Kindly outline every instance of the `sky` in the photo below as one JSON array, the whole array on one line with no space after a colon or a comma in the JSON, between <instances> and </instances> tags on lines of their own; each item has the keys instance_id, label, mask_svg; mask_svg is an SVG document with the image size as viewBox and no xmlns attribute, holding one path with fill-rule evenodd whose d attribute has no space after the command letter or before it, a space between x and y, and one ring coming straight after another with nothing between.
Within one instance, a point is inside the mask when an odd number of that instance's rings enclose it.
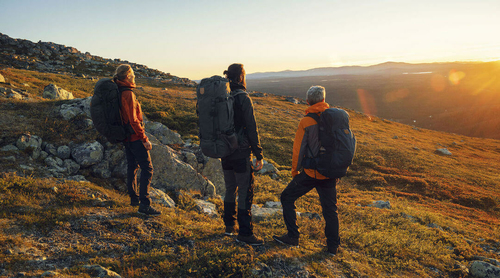
<instances>
[{"instance_id":1,"label":"sky","mask_svg":"<svg viewBox=\"0 0 500 278\"><path fill-rule=\"evenodd\" d=\"M91 0L0 0L0 32L14 38L28 39L34 42L47 41L74 47L81 51L107 58L127 60L179 76L196 80L214 75L220 75L232 63L243 63L247 73L292 70L303 70L321 67L334 67L350 65L370 65L391 61L412 63L458 61L483 61L500 60L500 0L328 0L289 0L285 1L259 0L246 1L234 0L209 1L203 0L164 1L144 0L140 1L124 0L119 1Z\"/></svg>"}]
</instances>

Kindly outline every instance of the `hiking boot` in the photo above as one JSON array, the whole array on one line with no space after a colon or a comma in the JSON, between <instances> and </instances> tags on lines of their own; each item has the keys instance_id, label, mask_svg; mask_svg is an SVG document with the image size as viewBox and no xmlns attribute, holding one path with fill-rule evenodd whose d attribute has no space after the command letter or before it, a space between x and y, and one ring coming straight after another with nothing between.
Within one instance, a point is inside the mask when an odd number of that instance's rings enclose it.
<instances>
[{"instance_id":1,"label":"hiking boot","mask_svg":"<svg viewBox=\"0 0 500 278\"><path fill-rule=\"evenodd\" d=\"M138 199L131 199L131 201L130 205L134 207L137 206L139 206L140 202Z\"/></svg>"},{"instance_id":2,"label":"hiking boot","mask_svg":"<svg viewBox=\"0 0 500 278\"><path fill-rule=\"evenodd\" d=\"M236 235L237 232L235 226L226 226L224 235L228 236L232 236Z\"/></svg>"},{"instance_id":3,"label":"hiking boot","mask_svg":"<svg viewBox=\"0 0 500 278\"><path fill-rule=\"evenodd\" d=\"M139 213L151 216L156 216L161 214L161 212L157 210L150 206L140 205L138 211Z\"/></svg>"},{"instance_id":4,"label":"hiking boot","mask_svg":"<svg viewBox=\"0 0 500 278\"><path fill-rule=\"evenodd\" d=\"M263 245L264 241L260 237L256 237L255 235L246 236L238 235L236 239L237 242L241 242L245 243L249 245L256 246Z\"/></svg>"},{"instance_id":5,"label":"hiking boot","mask_svg":"<svg viewBox=\"0 0 500 278\"><path fill-rule=\"evenodd\" d=\"M330 255L335 256L337 253L338 247L328 246L326 252Z\"/></svg>"},{"instance_id":6,"label":"hiking boot","mask_svg":"<svg viewBox=\"0 0 500 278\"><path fill-rule=\"evenodd\" d=\"M294 247L298 247L299 245L299 238L293 238L288 236L288 234L284 234L283 236L273 236L273 239L278 242L282 244L283 244Z\"/></svg>"}]
</instances>

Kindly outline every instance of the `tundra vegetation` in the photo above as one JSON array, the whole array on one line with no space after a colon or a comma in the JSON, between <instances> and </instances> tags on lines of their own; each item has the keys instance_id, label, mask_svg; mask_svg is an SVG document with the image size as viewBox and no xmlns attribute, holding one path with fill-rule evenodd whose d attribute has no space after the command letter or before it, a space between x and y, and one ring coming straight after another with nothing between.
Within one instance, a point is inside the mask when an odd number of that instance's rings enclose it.
<instances>
[{"instance_id":1,"label":"tundra vegetation","mask_svg":"<svg viewBox=\"0 0 500 278\"><path fill-rule=\"evenodd\" d=\"M40 173L28 171L19 167L19 163L3 159L0 168L0 275L16 275L20 272L37 277L50 270L66 277L90 277L94 275L84 265L99 265L124 277L359 277L467 277L470 262L484 259L500 261L500 180L498 174L500 167L500 140L476 138L418 128L374 117L347 109L351 116L351 126L358 141L357 153L348 175L338 183L338 201L342 246L337 257L325 254L324 221L315 217L298 217L302 234L300 248L288 248L274 243L271 236L285 232L283 220L278 215L255 223L256 234L264 237L266 245L251 248L223 235L223 221L219 218L212 218L199 212L191 196L198 192L168 192L178 205L174 208L159 207L163 215L153 218L141 216L130 206L126 194L117 190L105 180L92 178L90 183L40 178ZM98 139L97 132L80 133L78 125L53 116L51 110L62 102L42 99L43 87L51 83L72 92L75 97L91 96L95 81L67 75L6 68L0 72L9 81L4 87L21 88L30 95L30 100L0 99L1 146L12 143L23 133L29 132L57 145ZM256 177L255 203L261 205L268 201L279 201L279 195L290 180L291 152L295 131L307 105L288 102L281 96L265 95L253 97L265 158L280 170L278 181L265 175ZM136 93L147 118L162 123L181 134L184 139L197 140L197 121L194 89L185 86L165 85L139 78ZM313 191L297 201L297 211L321 213L317 192ZM390 201L390 209L381 209L371 205L377 200ZM16 161L30 160L27 153L17 152ZM435 151L446 147L453 155L441 155ZM218 210L222 211L222 200L213 198ZM12 156L12 152L2 151L0 157ZM17 173L7 172L7 169L16 169Z\"/></svg>"}]
</instances>

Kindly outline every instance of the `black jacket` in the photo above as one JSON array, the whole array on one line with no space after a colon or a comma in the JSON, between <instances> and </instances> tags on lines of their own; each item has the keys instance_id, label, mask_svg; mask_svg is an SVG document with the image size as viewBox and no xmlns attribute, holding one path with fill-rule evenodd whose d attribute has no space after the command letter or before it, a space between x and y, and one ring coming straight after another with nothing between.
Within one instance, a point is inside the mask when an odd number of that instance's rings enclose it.
<instances>
[{"instance_id":1,"label":"black jacket","mask_svg":"<svg viewBox=\"0 0 500 278\"><path fill-rule=\"evenodd\" d=\"M254 113L252 100L246 92L235 96L234 111L235 130L238 135L239 148L232 154L224 158L224 160L232 160L248 158L252 152L258 161L263 159L263 151L260 142L257 125ZM235 91L231 92L234 94Z\"/></svg>"}]
</instances>

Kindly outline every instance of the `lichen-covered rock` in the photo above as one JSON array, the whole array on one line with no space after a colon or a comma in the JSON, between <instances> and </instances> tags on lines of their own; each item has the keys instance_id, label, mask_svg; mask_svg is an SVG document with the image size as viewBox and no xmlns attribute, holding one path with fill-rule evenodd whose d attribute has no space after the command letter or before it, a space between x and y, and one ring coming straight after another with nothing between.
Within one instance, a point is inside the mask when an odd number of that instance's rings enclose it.
<instances>
[{"instance_id":1,"label":"lichen-covered rock","mask_svg":"<svg viewBox=\"0 0 500 278\"><path fill-rule=\"evenodd\" d=\"M169 208L174 208L175 206L176 205L174 200L163 191L162 190L151 187L150 190L150 196L153 202L161 204Z\"/></svg>"},{"instance_id":2,"label":"lichen-covered rock","mask_svg":"<svg viewBox=\"0 0 500 278\"><path fill-rule=\"evenodd\" d=\"M104 148L99 142L95 141L91 143L85 143L75 146L71 151L71 156L77 163L83 167L88 167L94 165L98 163L103 159L104 153Z\"/></svg>"},{"instance_id":3,"label":"lichen-covered rock","mask_svg":"<svg viewBox=\"0 0 500 278\"><path fill-rule=\"evenodd\" d=\"M382 209L391 209L391 206L389 201L385 201L379 200L380 201L375 201L371 204L367 205L370 207L374 207Z\"/></svg>"},{"instance_id":4,"label":"lichen-covered rock","mask_svg":"<svg viewBox=\"0 0 500 278\"><path fill-rule=\"evenodd\" d=\"M261 221L265 219L273 216L282 214L282 209L280 208L264 208L259 206L253 203L251 211L253 220L256 221Z\"/></svg>"},{"instance_id":5,"label":"lichen-covered rock","mask_svg":"<svg viewBox=\"0 0 500 278\"><path fill-rule=\"evenodd\" d=\"M205 201L203 200L195 199L195 201L197 205L197 207L202 213L212 217L215 218L218 216L216 205L210 202Z\"/></svg>"},{"instance_id":6,"label":"lichen-covered rock","mask_svg":"<svg viewBox=\"0 0 500 278\"><path fill-rule=\"evenodd\" d=\"M473 277L482 278L500 278L500 267L495 266L491 264L481 261L474 261L470 263L469 268L469 272Z\"/></svg>"},{"instance_id":7,"label":"lichen-covered rock","mask_svg":"<svg viewBox=\"0 0 500 278\"><path fill-rule=\"evenodd\" d=\"M90 107L91 97L87 97L87 98L80 99L76 99L70 102L71 103L62 104L59 110L60 115L66 120L70 120L77 116L84 114L86 117L90 117Z\"/></svg>"},{"instance_id":8,"label":"lichen-covered rock","mask_svg":"<svg viewBox=\"0 0 500 278\"><path fill-rule=\"evenodd\" d=\"M225 195L225 183L224 178L223 171L220 159L213 158L209 158L203 169L202 174L204 176L213 183L216 189L218 195Z\"/></svg>"},{"instance_id":9,"label":"lichen-covered rock","mask_svg":"<svg viewBox=\"0 0 500 278\"><path fill-rule=\"evenodd\" d=\"M25 150L26 148L39 149L40 149L42 144L42 140L40 137L33 135L33 136L28 134L24 134L17 140L16 145L19 150Z\"/></svg>"},{"instance_id":10,"label":"lichen-covered rock","mask_svg":"<svg viewBox=\"0 0 500 278\"><path fill-rule=\"evenodd\" d=\"M66 169L66 170L69 175L73 175L77 173L79 171L80 167L80 165L71 159L65 159L63 164Z\"/></svg>"},{"instance_id":11,"label":"lichen-covered rock","mask_svg":"<svg viewBox=\"0 0 500 278\"><path fill-rule=\"evenodd\" d=\"M70 158L71 152L70 148L67 146L61 146L57 148L57 156L62 159L66 159Z\"/></svg>"},{"instance_id":12,"label":"lichen-covered rock","mask_svg":"<svg viewBox=\"0 0 500 278\"><path fill-rule=\"evenodd\" d=\"M42 96L44 98L58 100L64 100L73 99L74 97L72 93L53 84L48 84L44 89Z\"/></svg>"},{"instance_id":13,"label":"lichen-covered rock","mask_svg":"<svg viewBox=\"0 0 500 278\"><path fill-rule=\"evenodd\" d=\"M109 162L105 160L104 160L99 163L92 166L92 172L95 176L106 179L111 177L112 173L110 169Z\"/></svg>"},{"instance_id":14,"label":"lichen-covered rock","mask_svg":"<svg viewBox=\"0 0 500 278\"><path fill-rule=\"evenodd\" d=\"M7 145L3 147L0 150L1 151L6 151L4 152L13 151L19 151L19 148L13 145Z\"/></svg>"},{"instance_id":15,"label":"lichen-covered rock","mask_svg":"<svg viewBox=\"0 0 500 278\"><path fill-rule=\"evenodd\" d=\"M184 144L184 143L179 134L169 129L169 128L162 124L157 122L148 121L145 125L145 130L150 133L154 135L161 143L166 144Z\"/></svg>"},{"instance_id":16,"label":"lichen-covered rock","mask_svg":"<svg viewBox=\"0 0 500 278\"><path fill-rule=\"evenodd\" d=\"M186 189L199 190L203 195L210 196L215 195L216 191L214 185L210 183L190 165L182 161L174 151L174 150L158 141L152 134L147 133L148 137L153 144L153 148L150 152L153 164L154 172L151 186L161 189Z\"/></svg>"}]
</instances>

